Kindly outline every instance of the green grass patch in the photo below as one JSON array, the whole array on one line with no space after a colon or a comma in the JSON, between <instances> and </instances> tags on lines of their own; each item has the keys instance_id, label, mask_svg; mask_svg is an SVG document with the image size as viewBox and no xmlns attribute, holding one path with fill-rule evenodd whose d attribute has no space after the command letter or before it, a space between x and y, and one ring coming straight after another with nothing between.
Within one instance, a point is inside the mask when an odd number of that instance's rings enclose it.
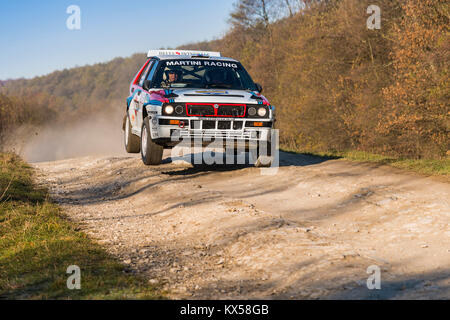
<instances>
[{"instance_id":1,"label":"green grass patch","mask_svg":"<svg viewBox=\"0 0 450 320\"><path fill-rule=\"evenodd\" d=\"M353 161L366 162L389 165L393 167L406 170L425 175L440 176L446 178L444 179L450 178L450 159L406 159L396 158L360 151L332 152L303 152L298 150L282 149L282 151L306 154L314 156L324 157L332 159L343 159Z\"/></svg>"},{"instance_id":2,"label":"green grass patch","mask_svg":"<svg viewBox=\"0 0 450 320\"><path fill-rule=\"evenodd\" d=\"M76 230L76 226L67 219L59 207L48 200L47 190L36 187L33 183L33 169L14 154L0 154L0 299L155 299L162 298L157 288L148 284L145 279L125 272L125 266L118 262L99 245L90 240L85 234ZM70 265L78 265L81 270L81 290L69 290L66 283L69 276L66 272Z\"/></svg>"}]
</instances>

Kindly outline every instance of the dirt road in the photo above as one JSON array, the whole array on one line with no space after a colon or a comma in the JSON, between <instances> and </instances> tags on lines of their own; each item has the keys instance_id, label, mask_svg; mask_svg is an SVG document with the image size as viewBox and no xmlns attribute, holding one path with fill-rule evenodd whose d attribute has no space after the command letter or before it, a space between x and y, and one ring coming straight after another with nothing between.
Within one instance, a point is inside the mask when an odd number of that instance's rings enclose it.
<instances>
[{"instance_id":1,"label":"dirt road","mask_svg":"<svg viewBox=\"0 0 450 320\"><path fill-rule=\"evenodd\" d=\"M91 157L35 164L40 182L50 187L53 198L63 206L68 214L81 228L129 266L129 272L145 274L151 283L160 283L173 298L208 299L218 298L223 299L311 299L350 298L363 299L450 298L450 185L446 182L402 172L388 167L281 153L280 167L276 175L262 175L260 169L249 166L195 166L179 161L171 161L168 154L163 165L145 168L138 157ZM367 290L368 266L377 265L381 270L381 290Z\"/></svg>"}]
</instances>

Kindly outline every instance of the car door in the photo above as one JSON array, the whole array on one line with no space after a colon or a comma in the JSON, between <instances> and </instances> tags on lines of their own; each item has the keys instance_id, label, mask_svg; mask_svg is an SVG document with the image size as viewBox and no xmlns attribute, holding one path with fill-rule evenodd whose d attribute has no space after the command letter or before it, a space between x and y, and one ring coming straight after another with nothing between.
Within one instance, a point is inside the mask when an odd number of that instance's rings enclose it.
<instances>
[{"instance_id":1,"label":"car door","mask_svg":"<svg viewBox=\"0 0 450 320\"><path fill-rule=\"evenodd\" d=\"M154 63L153 59L148 64L146 68L142 74L137 85L139 86L135 90L133 94L133 98L129 108L130 120L132 124L133 130L136 133L140 133L141 128L142 124L142 112L143 106L146 100L146 93L143 88L144 82L147 77L149 71L152 67Z\"/></svg>"},{"instance_id":2,"label":"car door","mask_svg":"<svg viewBox=\"0 0 450 320\"><path fill-rule=\"evenodd\" d=\"M152 77L152 71L156 68L154 68L156 60L151 60L148 65L142 77L139 82L139 85L141 92L139 96L138 103L137 116L137 125L140 129L141 128L143 120L143 111L144 105L147 101L149 98L149 94L147 90L145 90L149 88L144 88L144 81Z\"/></svg>"},{"instance_id":3,"label":"car door","mask_svg":"<svg viewBox=\"0 0 450 320\"><path fill-rule=\"evenodd\" d=\"M136 88L133 93L132 95L132 99L129 105L128 111L128 115L131 125L132 133L138 135L140 134L137 125L137 116L139 108L139 103L140 95L142 94L142 90L138 88Z\"/></svg>"}]
</instances>

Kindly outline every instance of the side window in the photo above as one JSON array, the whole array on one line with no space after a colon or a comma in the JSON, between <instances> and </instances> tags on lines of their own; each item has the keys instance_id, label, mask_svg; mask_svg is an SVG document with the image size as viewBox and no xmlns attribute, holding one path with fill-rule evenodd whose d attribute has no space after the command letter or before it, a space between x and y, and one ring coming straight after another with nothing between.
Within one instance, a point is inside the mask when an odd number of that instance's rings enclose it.
<instances>
[{"instance_id":1,"label":"side window","mask_svg":"<svg viewBox=\"0 0 450 320\"><path fill-rule=\"evenodd\" d=\"M152 81L154 77L154 75L157 69L158 63L154 63L146 79ZM152 86L153 88L153 83Z\"/></svg>"},{"instance_id":2,"label":"side window","mask_svg":"<svg viewBox=\"0 0 450 320\"><path fill-rule=\"evenodd\" d=\"M139 84L140 87L142 87L144 83L145 78L146 80L146 75L147 75L149 70L154 64L154 60L153 60L151 61L150 61L147 67L143 73L142 74L138 84Z\"/></svg>"}]
</instances>

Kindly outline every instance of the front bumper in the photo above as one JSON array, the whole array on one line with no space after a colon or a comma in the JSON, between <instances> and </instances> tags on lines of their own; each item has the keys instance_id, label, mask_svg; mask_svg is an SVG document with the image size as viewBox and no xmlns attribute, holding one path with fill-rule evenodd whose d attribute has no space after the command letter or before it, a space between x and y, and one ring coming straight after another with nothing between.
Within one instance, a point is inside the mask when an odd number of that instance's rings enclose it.
<instances>
[{"instance_id":1,"label":"front bumper","mask_svg":"<svg viewBox=\"0 0 450 320\"><path fill-rule=\"evenodd\" d=\"M239 118L199 117L180 117L154 116L151 121L151 126L152 138L157 143L169 147L175 146L181 141L185 141L189 140L196 141L202 141L203 145L207 145L214 141L222 140L224 143L232 143L236 146L243 146L247 148L253 142L270 142L271 138L271 131L274 121L273 119ZM180 121L180 124L168 124L172 121ZM255 123L257 123L258 127L254 127Z\"/></svg>"}]
</instances>

